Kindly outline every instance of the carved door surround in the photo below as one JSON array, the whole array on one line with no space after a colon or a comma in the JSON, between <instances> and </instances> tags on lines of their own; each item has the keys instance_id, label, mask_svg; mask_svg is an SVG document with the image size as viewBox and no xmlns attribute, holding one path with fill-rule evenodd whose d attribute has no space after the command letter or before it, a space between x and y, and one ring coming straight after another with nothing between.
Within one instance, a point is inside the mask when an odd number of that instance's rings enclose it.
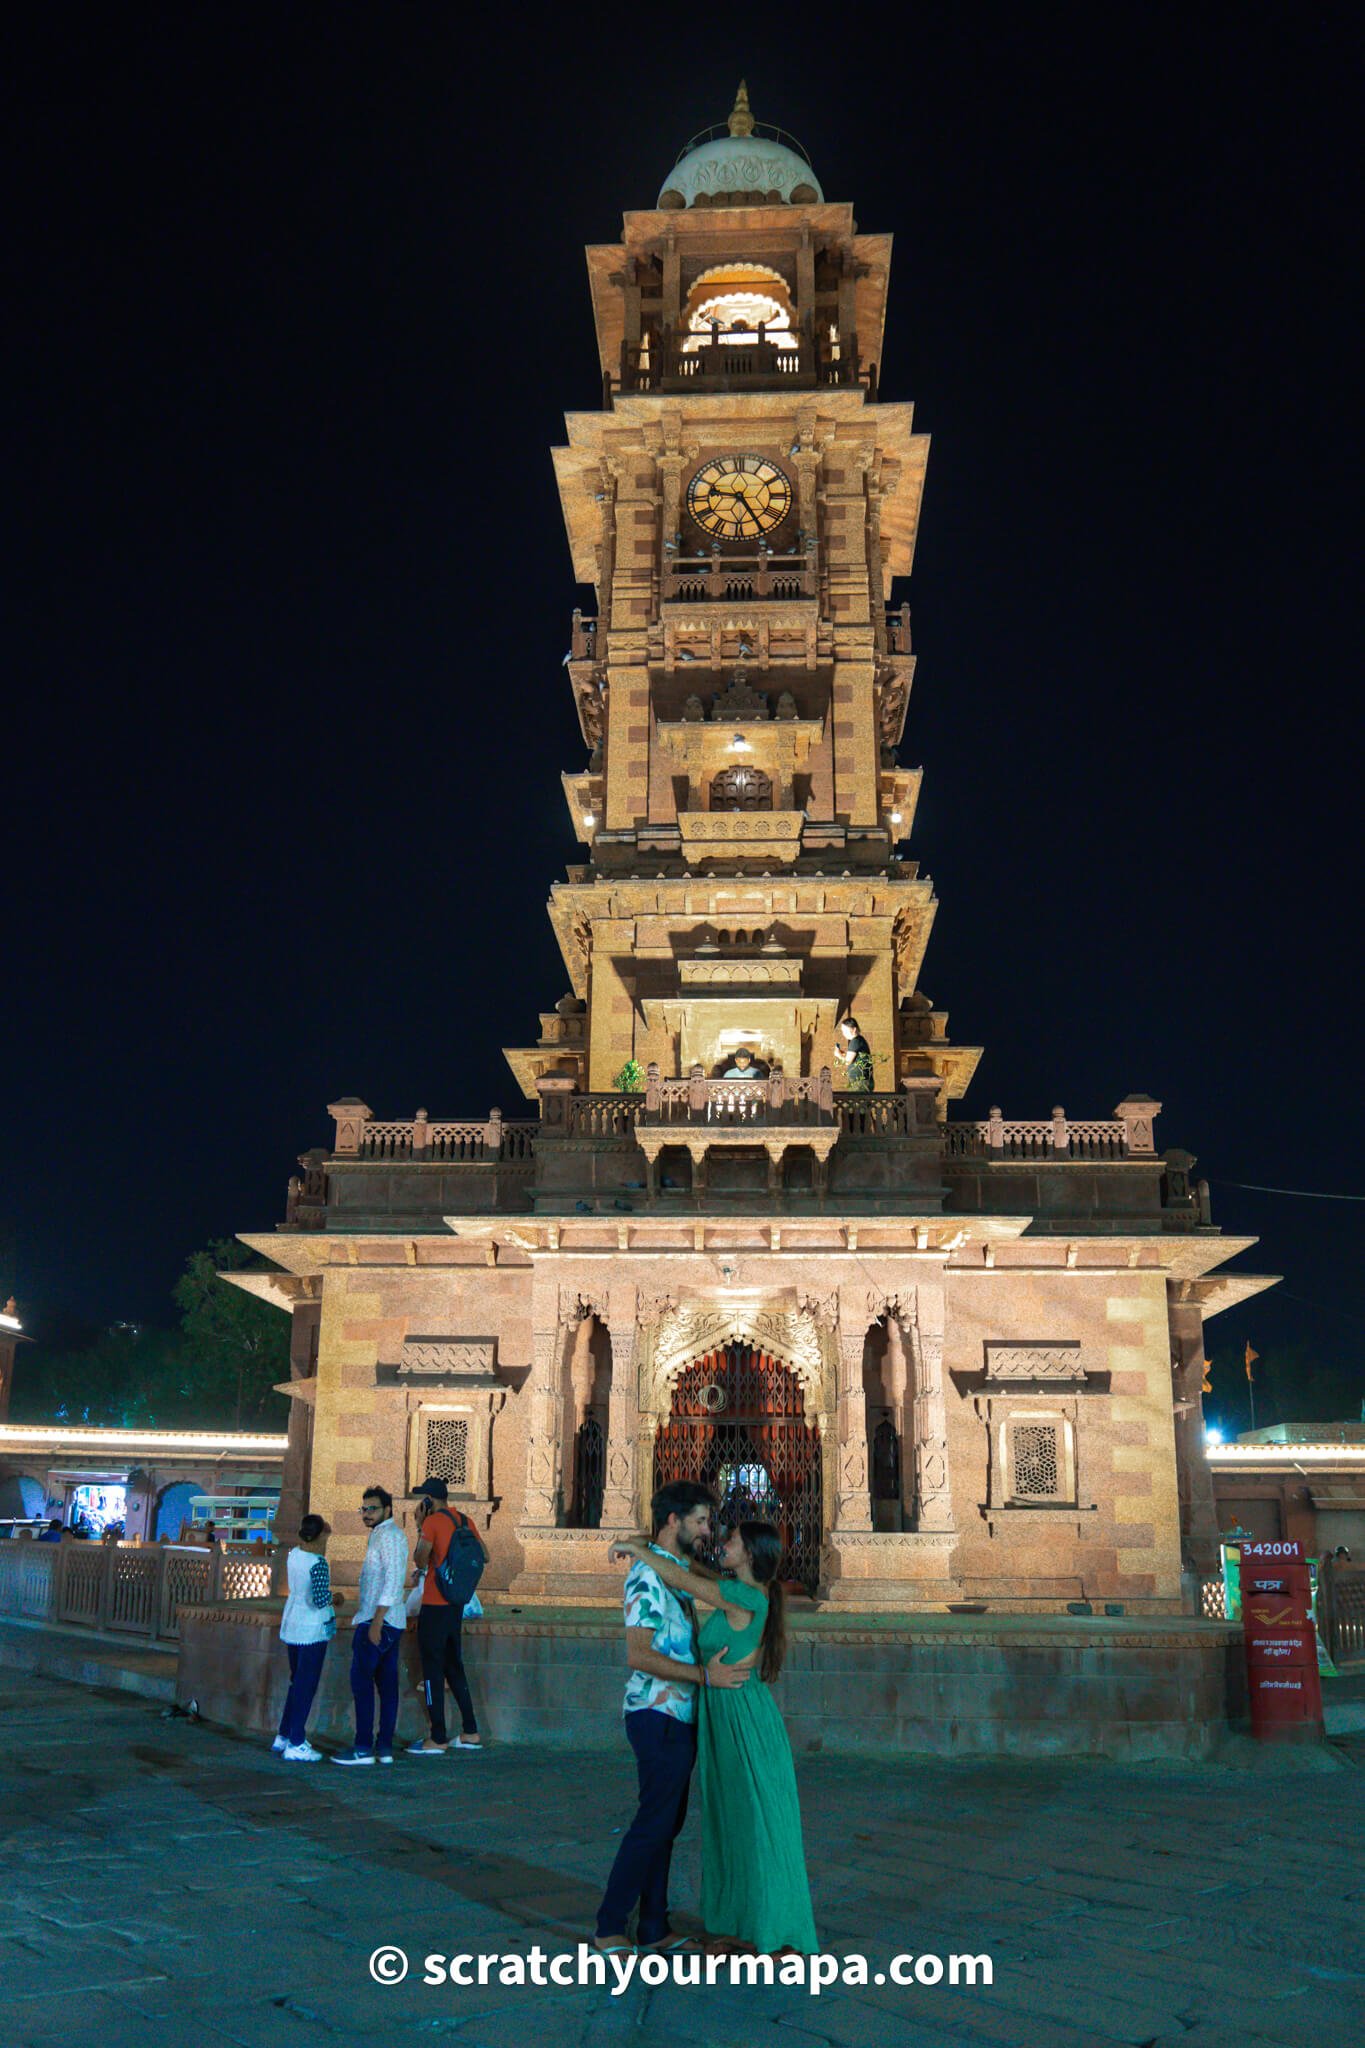
<instances>
[{"instance_id":1,"label":"carved door surround","mask_svg":"<svg viewBox=\"0 0 1365 2048\"><path fill-rule=\"evenodd\" d=\"M888 1291L875 1286L867 1292L866 1311L870 1322L884 1319L887 1327L889 1392L901 1432L903 1501L914 1532L947 1536L955 1533L952 1507L943 1362L945 1303L942 1286L914 1285Z\"/></svg>"},{"instance_id":2,"label":"carved door surround","mask_svg":"<svg viewBox=\"0 0 1365 2048\"><path fill-rule=\"evenodd\" d=\"M775 1358L792 1373L800 1385L807 1419L819 1425L824 1446L830 1445L829 1421L836 1378L834 1327L837 1297L816 1297L792 1288L749 1292L738 1298L726 1290L680 1286L672 1292L640 1296L636 1375L637 1397L637 1477L642 1490L652 1484L652 1457L659 1424L670 1416L673 1386L692 1362L733 1342L744 1343Z\"/></svg>"}]
</instances>

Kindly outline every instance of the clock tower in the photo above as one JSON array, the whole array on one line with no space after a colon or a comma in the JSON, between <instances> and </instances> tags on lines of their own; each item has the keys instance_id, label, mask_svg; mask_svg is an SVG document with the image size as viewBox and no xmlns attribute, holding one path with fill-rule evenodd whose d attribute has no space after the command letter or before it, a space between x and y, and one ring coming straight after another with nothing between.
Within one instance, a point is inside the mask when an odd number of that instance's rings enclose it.
<instances>
[{"instance_id":1,"label":"clock tower","mask_svg":"<svg viewBox=\"0 0 1365 2048\"><path fill-rule=\"evenodd\" d=\"M297 1329L291 1455L299 1492L334 1522L337 1573L355 1572L365 1548L353 1488L378 1480L405 1503L434 1474L489 1537L488 1596L572 1606L619 1597L602 1532L639 1528L658 1485L685 1477L712 1487L725 1519L767 1519L781 1531L785 1579L836 1605L908 1612L985 1602L1040 1614L1098 1600L1170 1617L1217 1555L1200 1414L1204 1319L1270 1282L1217 1269L1251 1240L1221 1237L1187 1152L1156 1152L1157 1101L1132 1092L1105 1119L952 1117L981 1051L955 1045L919 980L937 901L909 848L921 776L898 758L914 665L907 603L928 450L908 402L884 398L879 379L891 245L826 196L800 145L755 123L743 86L727 122L684 148L650 209L626 213L621 240L587 250L602 383L597 408L571 414L555 464L574 573L596 600L575 614L566 664L586 756L562 776L581 859L551 890L549 912L570 987L508 1059L530 1107L522 1114L377 1116L356 1096L335 1100L333 1146L304 1154L280 1230L248 1237L274 1270L226 1276L288 1309Z\"/></svg>"},{"instance_id":2,"label":"clock tower","mask_svg":"<svg viewBox=\"0 0 1365 2048\"><path fill-rule=\"evenodd\" d=\"M930 880L906 854L921 777L897 760L913 669L907 608L889 609L893 580L911 573L928 444L908 403L881 402L878 384L891 237L860 233L849 205L828 203L799 144L754 122L743 84L727 124L686 146L651 210L626 214L622 241L587 251L602 378L602 408L570 416L555 462L575 575L597 591L596 619L576 618L568 666L588 759L562 779L573 825L588 859L553 890L549 911L574 992L547 1021L541 1045L507 1053L528 1098L548 1076L597 1092L670 1079L723 1077L737 1061L748 1074L896 1092L908 1080L925 1087L938 1117L967 1084L980 1052L952 1046L918 979L937 904ZM850 1069L841 1021L851 1016L869 1050L860 1068Z\"/></svg>"}]
</instances>

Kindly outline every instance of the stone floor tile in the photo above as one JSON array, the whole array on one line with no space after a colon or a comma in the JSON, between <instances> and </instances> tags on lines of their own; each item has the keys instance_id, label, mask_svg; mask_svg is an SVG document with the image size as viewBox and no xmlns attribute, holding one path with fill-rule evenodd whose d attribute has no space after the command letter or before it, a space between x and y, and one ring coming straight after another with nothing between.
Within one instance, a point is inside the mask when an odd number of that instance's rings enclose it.
<instances>
[{"instance_id":1,"label":"stone floor tile","mask_svg":"<svg viewBox=\"0 0 1365 2048\"><path fill-rule=\"evenodd\" d=\"M948 1763L931 1759L797 1759L817 1921L829 1950L866 1953L875 1970L896 1953L990 1953L998 1983L980 1990L837 1986L816 2000L786 1988L557 1993L521 1987L374 1986L367 1956L382 1941L425 1952L567 1950L586 1929L632 1802L633 1772L624 1744L573 1770L547 1751L493 1749L467 1777L400 1763L391 1773L283 1772L259 1745L160 1717L146 1702L12 1680L0 1673L7 1771L0 1806L15 1883L6 1902L20 1937L0 1950L37 2048L69 2048L71 2008L51 2006L52 1973L123 1971L113 1991L90 1991L81 2012L140 2021L127 2048L282 2048L452 2038L476 2048L656 2048L749 2048L875 2040L883 2048L1102 2048L1107 2041L1181 2041L1202 2048L1313 2048L1365 2005L1365 1927L1358 1926L1365 1772L1269 1771L1250 1792L1246 1766ZM695 1924L700 1841L694 1812L674 1857L679 1926ZM1285 1895L1320 1899L1325 1864L1332 1890L1310 1913L1284 1913ZM88 2028L103 2048L124 2048L116 2031Z\"/></svg>"}]
</instances>

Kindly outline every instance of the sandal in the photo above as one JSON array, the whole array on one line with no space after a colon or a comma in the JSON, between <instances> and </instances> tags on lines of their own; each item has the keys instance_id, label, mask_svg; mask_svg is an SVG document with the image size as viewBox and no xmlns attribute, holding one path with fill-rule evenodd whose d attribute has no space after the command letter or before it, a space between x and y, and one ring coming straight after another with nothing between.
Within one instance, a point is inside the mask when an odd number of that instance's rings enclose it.
<instances>
[{"instance_id":1,"label":"sandal","mask_svg":"<svg viewBox=\"0 0 1365 2048\"><path fill-rule=\"evenodd\" d=\"M606 1955L625 1953L635 1954L635 1945L623 1936L593 1937L592 1947L598 1953Z\"/></svg>"},{"instance_id":2,"label":"sandal","mask_svg":"<svg viewBox=\"0 0 1365 2048\"><path fill-rule=\"evenodd\" d=\"M657 1941L647 1942L639 1944L640 1953L668 1954L673 1953L703 1953L702 1944L693 1937L685 1934L670 1934Z\"/></svg>"}]
</instances>

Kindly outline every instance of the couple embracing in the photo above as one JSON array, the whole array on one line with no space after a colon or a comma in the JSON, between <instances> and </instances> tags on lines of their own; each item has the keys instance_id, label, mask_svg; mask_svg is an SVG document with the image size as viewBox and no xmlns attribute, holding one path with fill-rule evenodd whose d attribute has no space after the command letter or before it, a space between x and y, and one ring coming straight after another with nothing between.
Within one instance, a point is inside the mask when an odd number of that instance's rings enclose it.
<instances>
[{"instance_id":1,"label":"couple embracing","mask_svg":"<svg viewBox=\"0 0 1365 2048\"><path fill-rule=\"evenodd\" d=\"M668 1883L673 1844L686 1815L692 1771L697 1768L702 1806L702 1912L708 1946L752 1948L763 1954L818 1951L804 1858L799 1805L790 1745L771 1690L785 1652L784 1595L776 1574L783 1547L779 1531L767 1522L741 1522L726 1534L719 1577L701 1561L713 1542L718 1505L704 1485L682 1480L661 1488L652 1501L652 1536L612 1544L611 1556L630 1560L624 1595L628 1677L624 1724L638 1767L639 1805L618 1851L598 1915L595 1946L607 1953L633 1948L663 1952L697 1946L668 1926ZM638 1924L633 1942L625 1930L638 1902Z\"/></svg>"}]
</instances>

